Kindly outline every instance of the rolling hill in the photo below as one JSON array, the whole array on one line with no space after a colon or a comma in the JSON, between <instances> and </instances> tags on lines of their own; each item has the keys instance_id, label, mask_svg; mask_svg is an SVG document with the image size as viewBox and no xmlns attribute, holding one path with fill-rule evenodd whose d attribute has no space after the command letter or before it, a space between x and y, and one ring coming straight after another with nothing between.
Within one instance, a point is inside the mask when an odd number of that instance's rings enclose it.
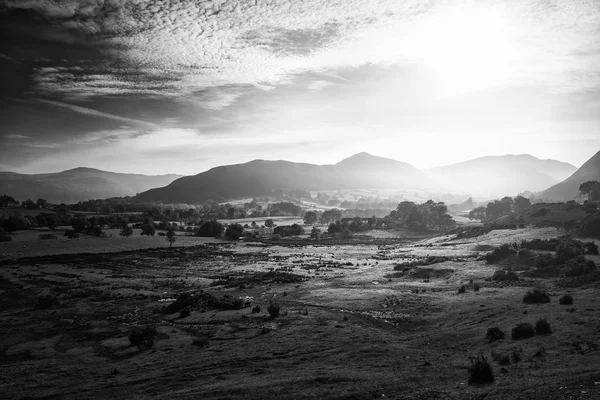
<instances>
[{"instance_id":1,"label":"rolling hill","mask_svg":"<svg viewBox=\"0 0 600 400\"><path fill-rule=\"evenodd\" d=\"M80 201L113 197L132 196L152 188L166 185L182 176L178 175L168 175L152 176L137 174L126 174L110 172L89 168L76 168L62 172L42 174L20 174L12 172L0 172L0 194L7 194L20 201L31 199L43 198L53 203L74 203Z\"/></svg>"},{"instance_id":2,"label":"rolling hill","mask_svg":"<svg viewBox=\"0 0 600 400\"><path fill-rule=\"evenodd\" d=\"M574 200L577 196L579 192L579 186L586 181L600 181L600 151L599 151L570 176L561 182L545 190L537 195L538 198L545 201L565 201Z\"/></svg>"},{"instance_id":3,"label":"rolling hill","mask_svg":"<svg viewBox=\"0 0 600 400\"><path fill-rule=\"evenodd\" d=\"M542 160L526 154L520 155L486 156L459 163L427 170L433 180L440 184L451 187L453 192L464 193L480 198L491 199L506 196L513 196L526 191L540 191L562 181L576 171L576 167L570 164L554 160Z\"/></svg>"},{"instance_id":4,"label":"rolling hill","mask_svg":"<svg viewBox=\"0 0 600 400\"><path fill-rule=\"evenodd\" d=\"M162 188L152 189L137 196L136 200L143 201L178 202L193 203L208 200L223 201L234 198L266 196L280 189L326 190L349 189L377 189L402 187L407 189L428 190L435 189L436 185L421 171L409 164L394 160L375 156L365 153L359 153L334 165L318 165L285 161L275 161L255 160L248 163L216 167L194 176L183 177Z\"/></svg>"}]
</instances>

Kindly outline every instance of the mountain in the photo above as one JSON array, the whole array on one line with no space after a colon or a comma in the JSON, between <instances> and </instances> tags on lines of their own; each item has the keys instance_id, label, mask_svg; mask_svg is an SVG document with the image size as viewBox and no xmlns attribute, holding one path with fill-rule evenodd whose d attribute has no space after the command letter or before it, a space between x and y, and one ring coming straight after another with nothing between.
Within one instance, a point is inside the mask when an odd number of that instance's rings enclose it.
<instances>
[{"instance_id":1,"label":"mountain","mask_svg":"<svg viewBox=\"0 0 600 400\"><path fill-rule=\"evenodd\" d=\"M441 184L447 184L452 192L463 193L482 198L496 198L506 196L513 196L526 191L540 191L563 180L576 171L576 167L570 164L554 160L542 160L530 155L518 155L486 156L459 163L427 170L433 180Z\"/></svg>"},{"instance_id":2,"label":"mountain","mask_svg":"<svg viewBox=\"0 0 600 400\"><path fill-rule=\"evenodd\" d=\"M334 165L318 165L285 161L275 161L255 160L248 163L216 167L194 176L180 178L165 187L152 189L137 196L138 201L152 201L194 203L209 200L224 201L235 198L267 196L280 189L297 190L377 189L396 188L422 190L430 190L436 187L425 174L409 164L394 160L375 156L365 153L359 153Z\"/></svg>"},{"instance_id":3,"label":"mountain","mask_svg":"<svg viewBox=\"0 0 600 400\"><path fill-rule=\"evenodd\" d=\"M545 201L566 201L575 199L579 192L579 186L586 181L600 181L600 151L599 151L568 178L557 184L545 190L537 195L538 198Z\"/></svg>"},{"instance_id":4,"label":"mountain","mask_svg":"<svg viewBox=\"0 0 600 400\"><path fill-rule=\"evenodd\" d=\"M90 168L77 168L57 173L35 174L20 174L12 172L0 172L0 194L6 194L20 200L43 198L53 203L72 203L92 199L102 199L112 197L132 196L154 187L164 186L181 177L181 175L168 175L152 176L137 174L126 174L109 172Z\"/></svg>"}]
</instances>

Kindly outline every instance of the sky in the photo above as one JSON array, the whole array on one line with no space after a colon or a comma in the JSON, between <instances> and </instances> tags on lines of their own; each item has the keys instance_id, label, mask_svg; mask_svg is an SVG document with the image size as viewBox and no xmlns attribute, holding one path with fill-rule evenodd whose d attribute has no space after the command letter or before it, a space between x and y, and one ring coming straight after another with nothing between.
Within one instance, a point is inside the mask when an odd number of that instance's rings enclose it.
<instances>
[{"instance_id":1,"label":"sky","mask_svg":"<svg viewBox=\"0 0 600 400\"><path fill-rule=\"evenodd\" d=\"M196 174L215 166L263 159L332 164L361 151L406 162L423 169L488 155L523 154L569 162L578 167L600 149L600 1L596 0L248 0L185 1L181 0L0 0L0 170L27 173L53 172L84 166L119 172L151 174Z\"/></svg>"}]
</instances>

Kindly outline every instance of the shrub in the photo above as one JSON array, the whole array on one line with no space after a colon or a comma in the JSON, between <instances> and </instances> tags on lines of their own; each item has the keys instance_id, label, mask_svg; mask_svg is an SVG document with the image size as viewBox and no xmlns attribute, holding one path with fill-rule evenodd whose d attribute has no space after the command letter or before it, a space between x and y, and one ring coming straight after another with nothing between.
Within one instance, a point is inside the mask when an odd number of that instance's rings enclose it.
<instances>
[{"instance_id":1,"label":"shrub","mask_svg":"<svg viewBox=\"0 0 600 400\"><path fill-rule=\"evenodd\" d=\"M505 354L492 352L492 359L498 363L500 365L504 366L510 364L510 359L509 355Z\"/></svg>"},{"instance_id":2,"label":"shrub","mask_svg":"<svg viewBox=\"0 0 600 400\"><path fill-rule=\"evenodd\" d=\"M568 295L563 295L559 300L559 304L562 305L572 305L573 303L573 298L572 296L567 294Z\"/></svg>"},{"instance_id":3,"label":"shrub","mask_svg":"<svg viewBox=\"0 0 600 400\"><path fill-rule=\"evenodd\" d=\"M550 325L546 319L542 318L537 320L535 326L535 333L540 335L544 334L548 334L552 333Z\"/></svg>"},{"instance_id":4,"label":"shrub","mask_svg":"<svg viewBox=\"0 0 600 400\"><path fill-rule=\"evenodd\" d=\"M203 338L195 338L192 343L192 345L199 347L207 347L209 343L209 342L207 339Z\"/></svg>"},{"instance_id":5,"label":"shrub","mask_svg":"<svg viewBox=\"0 0 600 400\"><path fill-rule=\"evenodd\" d=\"M260 305L257 305L252 308L252 313L259 313L261 312L261 308Z\"/></svg>"},{"instance_id":6,"label":"shrub","mask_svg":"<svg viewBox=\"0 0 600 400\"><path fill-rule=\"evenodd\" d=\"M475 283L473 286L473 290L476 292L478 292L480 289L480 287L478 283Z\"/></svg>"},{"instance_id":7,"label":"shrub","mask_svg":"<svg viewBox=\"0 0 600 400\"><path fill-rule=\"evenodd\" d=\"M490 342L491 342L503 339L505 337L505 333L498 327L491 327L493 328L488 328L486 335L486 339Z\"/></svg>"},{"instance_id":8,"label":"shrub","mask_svg":"<svg viewBox=\"0 0 600 400\"><path fill-rule=\"evenodd\" d=\"M184 318L189 316L190 314L190 310L189 308L185 308L180 311L180 318Z\"/></svg>"},{"instance_id":9,"label":"shrub","mask_svg":"<svg viewBox=\"0 0 600 400\"><path fill-rule=\"evenodd\" d=\"M12 241L12 238L6 230L2 227L0 227L0 242L5 242Z\"/></svg>"},{"instance_id":10,"label":"shrub","mask_svg":"<svg viewBox=\"0 0 600 400\"><path fill-rule=\"evenodd\" d=\"M545 254L540 254L535 260L534 267L539 268L544 268L549 267L555 264L555 261L553 257L550 253L543 253Z\"/></svg>"},{"instance_id":11,"label":"shrub","mask_svg":"<svg viewBox=\"0 0 600 400\"><path fill-rule=\"evenodd\" d=\"M493 280L498 281L517 281L519 280L518 276L515 272L511 271L497 270L494 274L492 278Z\"/></svg>"},{"instance_id":12,"label":"shrub","mask_svg":"<svg viewBox=\"0 0 600 400\"><path fill-rule=\"evenodd\" d=\"M577 258L582 255L582 251L578 248L576 244L572 242L566 242L560 244L557 248L557 258L556 260L557 264L562 264L567 262L568 260Z\"/></svg>"},{"instance_id":13,"label":"shrub","mask_svg":"<svg viewBox=\"0 0 600 400\"><path fill-rule=\"evenodd\" d=\"M583 246L584 254L591 255L598 255L599 253L599 249L597 245L593 242L587 242L583 244Z\"/></svg>"},{"instance_id":14,"label":"shrub","mask_svg":"<svg viewBox=\"0 0 600 400\"><path fill-rule=\"evenodd\" d=\"M581 232L583 236L599 236L600 234L600 217L596 216L586 219L582 227Z\"/></svg>"},{"instance_id":15,"label":"shrub","mask_svg":"<svg viewBox=\"0 0 600 400\"><path fill-rule=\"evenodd\" d=\"M139 350L152 348L154 344L154 338L157 334L156 329L152 326L148 326L141 329L139 328L135 328L130 331L128 335L129 340L131 346L137 346Z\"/></svg>"},{"instance_id":16,"label":"shrub","mask_svg":"<svg viewBox=\"0 0 600 400\"><path fill-rule=\"evenodd\" d=\"M64 232L63 236L68 237L66 238L71 239L78 238L79 237L79 233L77 231L69 229Z\"/></svg>"},{"instance_id":17,"label":"shrub","mask_svg":"<svg viewBox=\"0 0 600 400\"><path fill-rule=\"evenodd\" d=\"M583 256L579 256L576 258L570 259L566 261L565 266L563 272L566 277L572 277L577 276L584 275L590 272L590 270L595 268L595 263L591 262L591 263L586 262L585 258ZM592 268L589 267L592 266Z\"/></svg>"},{"instance_id":18,"label":"shrub","mask_svg":"<svg viewBox=\"0 0 600 400\"><path fill-rule=\"evenodd\" d=\"M486 254L485 258L487 263L491 264L496 263L501 260L507 258L509 255L517 253L512 247L507 244L500 245L501 246Z\"/></svg>"},{"instance_id":19,"label":"shrub","mask_svg":"<svg viewBox=\"0 0 600 400\"><path fill-rule=\"evenodd\" d=\"M521 361L521 353L519 350L515 349L514 348L511 354L511 358L513 363L517 363L517 362Z\"/></svg>"},{"instance_id":20,"label":"shrub","mask_svg":"<svg viewBox=\"0 0 600 400\"><path fill-rule=\"evenodd\" d=\"M519 323L516 327L512 328L512 330L511 335L513 340L523 339L533 337L535 333L534 326L528 323Z\"/></svg>"},{"instance_id":21,"label":"shrub","mask_svg":"<svg viewBox=\"0 0 600 400\"><path fill-rule=\"evenodd\" d=\"M550 298L548 294L544 291L543 291L536 289L532 291L529 291L525 294L522 301L529 304L546 303L550 302Z\"/></svg>"},{"instance_id":22,"label":"shrub","mask_svg":"<svg viewBox=\"0 0 600 400\"><path fill-rule=\"evenodd\" d=\"M490 383L494 381L494 376L492 367L484 356L481 353L478 357L471 361L471 365L468 369L469 375L468 384L478 383Z\"/></svg>"},{"instance_id":23,"label":"shrub","mask_svg":"<svg viewBox=\"0 0 600 400\"><path fill-rule=\"evenodd\" d=\"M275 318L279 316L280 314L280 305L277 303L272 303L268 306L267 310L269 314L272 318Z\"/></svg>"},{"instance_id":24,"label":"shrub","mask_svg":"<svg viewBox=\"0 0 600 400\"><path fill-rule=\"evenodd\" d=\"M47 309L60 307L60 304L56 296L54 296L49 294L47 295L43 295L38 297L37 302L35 306L36 309Z\"/></svg>"},{"instance_id":25,"label":"shrub","mask_svg":"<svg viewBox=\"0 0 600 400\"><path fill-rule=\"evenodd\" d=\"M57 236L53 234L39 234L38 237L42 240L46 240L57 239Z\"/></svg>"},{"instance_id":26,"label":"shrub","mask_svg":"<svg viewBox=\"0 0 600 400\"><path fill-rule=\"evenodd\" d=\"M520 247L532 250L549 251L556 251L556 248L559 242L557 239L544 240L540 239L534 239L530 241L523 240L520 245Z\"/></svg>"},{"instance_id":27,"label":"shrub","mask_svg":"<svg viewBox=\"0 0 600 400\"><path fill-rule=\"evenodd\" d=\"M463 285L458 289L458 293L461 294L465 293L466 291L466 287L467 286Z\"/></svg>"}]
</instances>

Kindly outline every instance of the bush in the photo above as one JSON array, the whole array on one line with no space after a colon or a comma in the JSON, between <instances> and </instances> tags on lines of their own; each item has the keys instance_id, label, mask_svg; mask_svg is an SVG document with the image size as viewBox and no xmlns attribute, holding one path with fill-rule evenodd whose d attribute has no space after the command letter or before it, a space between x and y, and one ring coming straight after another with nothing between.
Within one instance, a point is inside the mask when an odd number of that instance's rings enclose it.
<instances>
[{"instance_id":1,"label":"bush","mask_svg":"<svg viewBox=\"0 0 600 400\"><path fill-rule=\"evenodd\" d=\"M585 220L582 227L581 232L583 236L600 236L600 217L596 216L597 217L592 217Z\"/></svg>"},{"instance_id":2,"label":"bush","mask_svg":"<svg viewBox=\"0 0 600 400\"><path fill-rule=\"evenodd\" d=\"M465 293L466 291L466 287L467 286L463 285L458 289L458 293L461 294Z\"/></svg>"},{"instance_id":3,"label":"bush","mask_svg":"<svg viewBox=\"0 0 600 400\"><path fill-rule=\"evenodd\" d=\"M486 339L490 342L493 342L499 340L504 339L505 335L505 333L498 327L497 327L488 328L486 335Z\"/></svg>"},{"instance_id":4,"label":"bush","mask_svg":"<svg viewBox=\"0 0 600 400\"><path fill-rule=\"evenodd\" d=\"M559 242L557 239L544 240L540 239L534 239L530 241L523 240L520 245L521 249L522 248L533 250L548 251L556 251L556 248Z\"/></svg>"},{"instance_id":5,"label":"bush","mask_svg":"<svg viewBox=\"0 0 600 400\"><path fill-rule=\"evenodd\" d=\"M244 231L243 225L239 224L230 224L225 231L225 238L231 240L238 240L242 235Z\"/></svg>"},{"instance_id":6,"label":"bush","mask_svg":"<svg viewBox=\"0 0 600 400\"><path fill-rule=\"evenodd\" d=\"M572 296L567 294L568 295L563 295L559 300L559 304L562 305L572 305L573 303L573 298Z\"/></svg>"},{"instance_id":7,"label":"bush","mask_svg":"<svg viewBox=\"0 0 600 400\"><path fill-rule=\"evenodd\" d=\"M536 289L532 291L528 291L523 298L523 302L529 304L546 303L550 302L550 298L548 294L544 291L543 291Z\"/></svg>"},{"instance_id":8,"label":"bush","mask_svg":"<svg viewBox=\"0 0 600 400\"><path fill-rule=\"evenodd\" d=\"M599 249L597 245L593 242L587 242L583 244L583 246L584 254L591 255L598 255L599 253Z\"/></svg>"},{"instance_id":9,"label":"bush","mask_svg":"<svg viewBox=\"0 0 600 400\"><path fill-rule=\"evenodd\" d=\"M203 338L195 338L192 343L192 345L199 347L207 347L209 343L209 342L207 339Z\"/></svg>"},{"instance_id":10,"label":"bush","mask_svg":"<svg viewBox=\"0 0 600 400\"><path fill-rule=\"evenodd\" d=\"M544 268L552 266L556 263L553 257L550 253L543 253L545 254L540 254L535 260L534 267L537 268Z\"/></svg>"},{"instance_id":11,"label":"bush","mask_svg":"<svg viewBox=\"0 0 600 400\"><path fill-rule=\"evenodd\" d=\"M501 246L486 254L485 258L487 263L491 264L496 263L501 260L507 258L509 255L517 253L512 247L507 244L500 245Z\"/></svg>"},{"instance_id":12,"label":"bush","mask_svg":"<svg viewBox=\"0 0 600 400\"><path fill-rule=\"evenodd\" d=\"M53 234L40 234L38 235L39 239L44 240L57 239L57 236Z\"/></svg>"},{"instance_id":13,"label":"bush","mask_svg":"<svg viewBox=\"0 0 600 400\"><path fill-rule=\"evenodd\" d=\"M478 283L475 283L473 286L473 290L476 292L478 292L480 289L480 287Z\"/></svg>"},{"instance_id":14,"label":"bush","mask_svg":"<svg viewBox=\"0 0 600 400\"><path fill-rule=\"evenodd\" d=\"M48 309L60 307L60 304L56 296L54 296L49 294L47 295L43 295L38 297L37 302L35 306L36 309Z\"/></svg>"},{"instance_id":15,"label":"bush","mask_svg":"<svg viewBox=\"0 0 600 400\"><path fill-rule=\"evenodd\" d=\"M128 335L129 340L131 346L137 346L139 350L148 349L152 348L154 344L154 338L157 334L156 329L152 326L141 328L135 328L130 331Z\"/></svg>"},{"instance_id":16,"label":"bush","mask_svg":"<svg viewBox=\"0 0 600 400\"><path fill-rule=\"evenodd\" d=\"M518 276L515 272L511 271L497 270L494 274L492 278L493 280L498 281L517 281L519 280Z\"/></svg>"},{"instance_id":17,"label":"bush","mask_svg":"<svg viewBox=\"0 0 600 400\"><path fill-rule=\"evenodd\" d=\"M272 318L275 318L279 316L280 314L280 305L277 303L272 303L268 306L267 310L269 314Z\"/></svg>"},{"instance_id":18,"label":"bush","mask_svg":"<svg viewBox=\"0 0 600 400\"><path fill-rule=\"evenodd\" d=\"M180 318L184 318L189 316L190 314L190 310L189 308L185 308L180 311Z\"/></svg>"},{"instance_id":19,"label":"bush","mask_svg":"<svg viewBox=\"0 0 600 400\"><path fill-rule=\"evenodd\" d=\"M579 257L567 260L563 272L566 277L571 277L584 275L589 273L593 269L595 268L595 264L593 261L587 262L583 256L579 256Z\"/></svg>"},{"instance_id":20,"label":"bush","mask_svg":"<svg viewBox=\"0 0 600 400\"><path fill-rule=\"evenodd\" d=\"M535 326L535 333L539 335L552 333L550 325L546 319L542 318L537 320Z\"/></svg>"},{"instance_id":21,"label":"bush","mask_svg":"<svg viewBox=\"0 0 600 400\"><path fill-rule=\"evenodd\" d=\"M534 326L528 323L519 323L516 327L512 328L511 336L513 340L523 339L533 337L535 334Z\"/></svg>"},{"instance_id":22,"label":"bush","mask_svg":"<svg viewBox=\"0 0 600 400\"><path fill-rule=\"evenodd\" d=\"M252 312L253 314L256 313L260 313L261 311L261 309L260 305L257 305L252 308Z\"/></svg>"},{"instance_id":23,"label":"bush","mask_svg":"<svg viewBox=\"0 0 600 400\"><path fill-rule=\"evenodd\" d=\"M561 264L565 263L569 260L578 258L578 256L582 256L583 254L576 244L572 242L568 242L560 244L557 248L557 256L556 263Z\"/></svg>"},{"instance_id":24,"label":"bush","mask_svg":"<svg viewBox=\"0 0 600 400\"><path fill-rule=\"evenodd\" d=\"M498 364L503 366L511 364L510 363L510 359L509 355L505 354L492 352L492 356L493 360L497 362Z\"/></svg>"},{"instance_id":25,"label":"bush","mask_svg":"<svg viewBox=\"0 0 600 400\"><path fill-rule=\"evenodd\" d=\"M66 238L71 239L78 238L79 237L79 233L77 231L68 229L64 232L63 236L68 237Z\"/></svg>"},{"instance_id":26,"label":"bush","mask_svg":"<svg viewBox=\"0 0 600 400\"><path fill-rule=\"evenodd\" d=\"M0 227L0 242L7 242L12 241L12 238L6 230L2 227Z\"/></svg>"},{"instance_id":27,"label":"bush","mask_svg":"<svg viewBox=\"0 0 600 400\"><path fill-rule=\"evenodd\" d=\"M494 381L494 376L492 367L484 356L481 353L478 357L471 361L471 365L468 369L469 375L468 384L478 383L490 383Z\"/></svg>"}]
</instances>

